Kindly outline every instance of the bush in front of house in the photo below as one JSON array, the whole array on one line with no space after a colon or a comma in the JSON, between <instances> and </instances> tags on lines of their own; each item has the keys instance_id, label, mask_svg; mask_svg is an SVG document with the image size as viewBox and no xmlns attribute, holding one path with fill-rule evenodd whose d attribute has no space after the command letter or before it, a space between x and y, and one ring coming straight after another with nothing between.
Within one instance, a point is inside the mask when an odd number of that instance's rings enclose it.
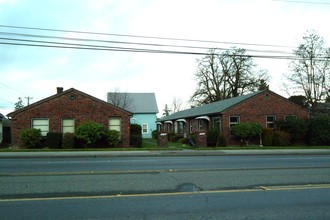
<instances>
[{"instance_id":1,"label":"bush in front of house","mask_svg":"<svg viewBox=\"0 0 330 220\"><path fill-rule=\"evenodd\" d=\"M222 147L226 147L227 145L226 139L224 135L219 135L218 139L217 143L218 141L217 146Z\"/></svg>"},{"instance_id":2,"label":"bush in front of house","mask_svg":"<svg viewBox=\"0 0 330 220\"><path fill-rule=\"evenodd\" d=\"M141 125L137 124L131 124L130 127L130 146L136 148L138 148L142 146L142 129Z\"/></svg>"},{"instance_id":3,"label":"bush in front of house","mask_svg":"<svg viewBox=\"0 0 330 220\"><path fill-rule=\"evenodd\" d=\"M55 132L48 132L47 134L46 143L46 147L50 148L51 149L57 149L61 148L62 134L63 133Z\"/></svg>"},{"instance_id":4,"label":"bush in front of house","mask_svg":"<svg viewBox=\"0 0 330 220\"><path fill-rule=\"evenodd\" d=\"M260 124L255 122L244 122L233 126L232 131L234 135L235 136L240 139L241 139L241 141L245 142L246 146L250 145L249 144L249 140L256 137L260 136L262 133L262 128Z\"/></svg>"},{"instance_id":5,"label":"bush in front of house","mask_svg":"<svg viewBox=\"0 0 330 220\"><path fill-rule=\"evenodd\" d=\"M278 121L277 124L278 129L286 132L290 134L291 139L290 140L291 144L298 143L306 143L306 136L308 129L308 123L306 123L306 121L298 119L287 119L289 120Z\"/></svg>"},{"instance_id":6,"label":"bush in front of house","mask_svg":"<svg viewBox=\"0 0 330 220\"><path fill-rule=\"evenodd\" d=\"M153 139L157 139L157 135L158 131L157 130L153 130L155 131L152 131L152 137Z\"/></svg>"},{"instance_id":7,"label":"bush in front of house","mask_svg":"<svg viewBox=\"0 0 330 220\"><path fill-rule=\"evenodd\" d=\"M65 133L63 134L62 143L62 148L65 149L71 149L75 148L75 143L76 145L75 140L76 138L74 133Z\"/></svg>"},{"instance_id":8,"label":"bush in front of house","mask_svg":"<svg viewBox=\"0 0 330 220\"><path fill-rule=\"evenodd\" d=\"M91 121L87 121L78 126L75 133L77 140L81 141L87 146L96 146L97 143L106 137L107 133L107 129L102 126L104 125Z\"/></svg>"},{"instance_id":9,"label":"bush in front of house","mask_svg":"<svg viewBox=\"0 0 330 220\"><path fill-rule=\"evenodd\" d=\"M308 135L308 143L311 145L319 146L322 145L330 145L330 117L328 116L320 116L310 119Z\"/></svg>"},{"instance_id":10,"label":"bush in front of house","mask_svg":"<svg viewBox=\"0 0 330 220\"><path fill-rule=\"evenodd\" d=\"M120 142L120 132L116 130L108 130L107 135L107 141L110 147L116 147Z\"/></svg>"},{"instance_id":11,"label":"bush in front of house","mask_svg":"<svg viewBox=\"0 0 330 220\"><path fill-rule=\"evenodd\" d=\"M217 145L218 138L219 136L219 130L208 130L207 133L207 146L213 146L213 147Z\"/></svg>"},{"instance_id":12,"label":"bush in front of house","mask_svg":"<svg viewBox=\"0 0 330 220\"><path fill-rule=\"evenodd\" d=\"M272 146L273 142L273 129L271 128L265 128L264 130L263 128L262 143L265 146Z\"/></svg>"},{"instance_id":13,"label":"bush in front of house","mask_svg":"<svg viewBox=\"0 0 330 220\"><path fill-rule=\"evenodd\" d=\"M25 129L21 130L20 135L20 139L24 147L32 148L37 147L38 147L41 145L42 139L41 131L40 129L36 129L32 128L33 129Z\"/></svg>"},{"instance_id":14,"label":"bush in front of house","mask_svg":"<svg viewBox=\"0 0 330 220\"><path fill-rule=\"evenodd\" d=\"M291 141L291 137L290 134L284 131L279 131L277 130L273 132L273 145L276 146L286 146L290 145Z\"/></svg>"}]
</instances>

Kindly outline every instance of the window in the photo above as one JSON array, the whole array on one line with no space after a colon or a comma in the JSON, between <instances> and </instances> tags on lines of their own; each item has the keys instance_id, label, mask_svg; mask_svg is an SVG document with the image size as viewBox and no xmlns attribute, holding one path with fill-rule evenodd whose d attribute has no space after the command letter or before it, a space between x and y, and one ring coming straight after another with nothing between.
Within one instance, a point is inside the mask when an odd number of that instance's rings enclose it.
<instances>
[{"instance_id":1,"label":"window","mask_svg":"<svg viewBox=\"0 0 330 220\"><path fill-rule=\"evenodd\" d=\"M212 119L212 126L213 130L220 130L220 125L221 121L220 123L220 117L215 117L213 118Z\"/></svg>"},{"instance_id":2,"label":"window","mask_svg":"<svg viewBox=\"0 0 330 220\"><path fill-rule=\"evenodd\" d=\"M230 128L231 128L236 125L240 123L240 117L238 116L230 116L229 119L229 124Z\"/></svg>"},{"instance_id":3,"label":"window","mask_svg":"<svg viewBox=\"0 0 330 220\"><path fill-rule=\"evenodd\" d=\"M142 124L142 134L147 134L148 132L148 124Z\"/></svg>"},{"instance_id":4,"label":"window","mask_svg":"<svg viewBox=\"0 0 330 220\"><path fill-rule=\"evenodd\" d=\"M276 117L273 115L269 115L267 116L266 117L266 127L269 128L274 128L275 127L275 123Z\"/></svg>"},{"instance_id":5,"label":"window","mask_svg":"<svg viewBox=\"0 0 330 220\"><path fill-rule=\"evenodd\" d=\"M41 118L34 118L36 119L32 119L32 128L36 129L40 129L41 130L41 134L42 136L46 136L49 131L49 119Z\"/></svg>"},{"instance_id":6,"label":"window","mask_svg":"<svg viewBox=\"0 0 330 220\"><path fill-rule=\"evenodd\" d=\"M115 130L120 132L121 134L121 118L119 117L113 117L109 118L109 130Z\"/></svg>"},{"instance_id":7,"label":"window","mask_svg":"<svg viewBox=\"0 0 330 220\"><path fill-rule=\"evenodd\" d=\"M297 120L297 116L295 115L285 115L284 117L284 121Z\"/></svg>"},{"instance_id":8,"label":"window","mask_svg":"<svg viewBox=\"0 0 330 220\"><path fill-rule=\"evenodd\" d=\"M75 131L75 120L73 119L62 119L62 131L63 135L65 133L74 133Z\"/></svg>"},{"instance_id":9,"label":"window","mask_svg":"<svg viewBox=\"0 0 330 220\"><path fill-rule=\"evenodd\" d=\"M192 120L190 120L189 123L189 130L191 134L193 131L193 127Z\"/></svg>"}]
</instances>

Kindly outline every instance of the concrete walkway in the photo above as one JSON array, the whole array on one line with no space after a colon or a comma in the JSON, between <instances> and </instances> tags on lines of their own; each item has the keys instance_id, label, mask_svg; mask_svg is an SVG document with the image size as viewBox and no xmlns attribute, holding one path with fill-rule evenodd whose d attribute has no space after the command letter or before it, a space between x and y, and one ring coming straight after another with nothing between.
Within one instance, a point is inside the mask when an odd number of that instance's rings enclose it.
<instances>
[{"instance_id":1,"label":"concrete walkway","mask_svg":"<svg viewBox=\"0 0 330 220\"><path fill-rule=\"evenodd\" d=\"M250 149L252 150L166 150L148 151L144 150L138 151L65 151L43 152L0 152L0 159L9 158L59 158L64 157L68 158L87 157L93 158L94 157L120 157L159 156L224 156L265 155L330 155L330 149L288 149L266 150Z\"/></svg>"}]
</instances>

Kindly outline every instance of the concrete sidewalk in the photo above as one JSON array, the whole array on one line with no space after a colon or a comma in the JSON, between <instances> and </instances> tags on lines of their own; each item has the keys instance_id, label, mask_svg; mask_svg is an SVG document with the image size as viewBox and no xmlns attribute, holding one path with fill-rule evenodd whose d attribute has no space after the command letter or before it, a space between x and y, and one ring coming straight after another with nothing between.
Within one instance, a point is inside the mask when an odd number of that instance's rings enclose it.
<instances>
[{"instance_id":1,"label":"concrete sidewalk","mask_svg":"<svg viewBox=\"0 0 330 220\"><path fill-rule=\"evenodd\" d=\"M170 150L144 151L145 150L138 151L65 151L43 152L0 152L0 159L11 158L76 158L83 157L87 158L100 157L131 157L164 156L232 156L265 155L330 155L330 149L288 149L266 150L250 149L252 150Z\"/></svg>"}]
</instances>

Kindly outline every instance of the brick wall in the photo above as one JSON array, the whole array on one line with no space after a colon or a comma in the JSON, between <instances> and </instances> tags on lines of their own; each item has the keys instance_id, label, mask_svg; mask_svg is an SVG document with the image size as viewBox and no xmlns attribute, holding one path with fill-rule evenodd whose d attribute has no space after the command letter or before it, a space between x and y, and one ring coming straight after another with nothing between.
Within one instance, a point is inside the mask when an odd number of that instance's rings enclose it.
<instances>
[{"instance_id":1,"label":"brick wall","mask_svg":"<svg viewBox=\"0 0 330 220\"><path fill-rule=\"evenodd\" d=\"M222 122L223 132L229 144L233 144L237 143L230 134L229 121L229 116L240 116L240 122L259 122L264 129L266 126L266 115L275 115L277 120L283 120L285 115L296 115L298 119L308 118L309 114L307 110L272 92L264 92L245 101L223 112L222 117Z\"/></svg>"},{"instance_id":2,"label":"brick wall","mask_svg":"<svg viewBox=\"0 0 330 220\"><path fill-rule=\"evenodd\" d=\"M121 132L122 136L122 147L129 147L130 125L129 123L130 117L128 113L112 106L102 101L92 97L74 89L70 89L69 92L65 92L33 104L28 107L24 110L12 113L12 143L18 143L20 130L26 128L31 128L31 119L36 118L49 118L49 131L57 132L61 132L62 119L69 118L75 118L75 129L84 122L91 120L100 123L107 128L108 126L108 121L109 117L121 117L122 128Z\"/></svg>"}]
</instances>

